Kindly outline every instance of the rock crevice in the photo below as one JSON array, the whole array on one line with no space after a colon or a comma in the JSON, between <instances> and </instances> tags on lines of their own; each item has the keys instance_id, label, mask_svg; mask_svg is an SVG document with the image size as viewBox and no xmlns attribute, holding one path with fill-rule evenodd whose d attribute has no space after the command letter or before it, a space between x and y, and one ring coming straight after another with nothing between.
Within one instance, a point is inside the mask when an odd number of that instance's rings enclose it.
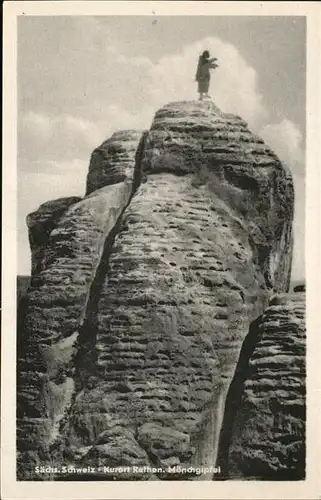
<instances>
[{"instance_id":1,"label":"rock crevice","mask_svg":"<svg viewBox=\"0 0 321 500\"><path fill-rule=\"evenodd\" d=\"M168 466L211 466L215 464L225 400L249 326L264 310L272 293L288 291L290 277L292 244L293 188L290 174L263 141L251 132L241 118L221 112L214 104L205 102L170 103L158 111L149 132L125 131L116 133L93 152L89 167L86 196L68 207L51 228L45 248L36 249L41 261L26 298L25 316L18 350L19 360L18 398L20 410L18 422L20 478L35 479L31 469L40 456L78 465L143 466L151 464L163 470L154 473L143 471L122 475L112 471L102 479L182 479L181 475L168 473ZM210 479L205 474L198 478L192 472L183 479Z\"/></svg>"},{"instance_id":2,"label":"rock crevice","mask_svg":"<svg viewBox=\"0 0 321 500\"><path fill-rule=\"evenodd\" d=\"M79 335L91 324L88 313L94 305L93 295L105 271L106 252L110 252L121 218L133 194L133 173L132 177L114 185L101 186L83 199L72 198L59 200L42 205L39 211L28 217L31 239L39 245L34 251L33 260L35 264L31 286L20 311L18 339L18 427L17 431L21 454L17 465L23 469L23 477L33 476L31 471L34 467L37 444L24 444L29 438L30 428L35 440L39 439L44 449L43 455L49 457L51 449L59 438L59 428L66 416L74 399L79 381L75 375L79 372L76 361L87 346L79 343ZM43 233L42 246L34 236L36 228L38 234ZM140 177L136 175L135 180L135 187Z\"/></svg>"},{"instance_id":3,"label":"rock crevice","mask_svg":"<svg viewBox=\"0 0 321 500\"><path fill-rule=\"evenodd\" d=\"M113 227L107 235L105 240L102 254L89 290L85 314L84 315L84 322L80 330L77 342L77 352L74 358L77 375L78 375L76 385L78 391L82 389L86 384L89 378L95 376L95 369L96 353L95 349L97 332L97 318L98 304L103 286L106 281L108 272L110 256L114 250L113 247L115 240L121 228L124 214L140 184L141 180L141 161L144 148L145 134L143 134L139 142L134 158L134 172L130 174L131 182L131 192L127 201L117 219Z\"/></svg>"},{"instance_id":4,"label":"rock crevice","mask_svg":"<svg viewBox=\"0 0 321 500\"><path fill-rule=\"evenodd\" d=\"M234 479L251 478L269 480L299 480L305 478L305 323L305 293L296 293L291 295L278 295L272 298L268 307L262 316L252 323L249 333L244 342L237 368L227 396L217 462L220 466L222 471L221 479ZM264 442L261 441L264 428Z\"/></svg>"}]
</instances>

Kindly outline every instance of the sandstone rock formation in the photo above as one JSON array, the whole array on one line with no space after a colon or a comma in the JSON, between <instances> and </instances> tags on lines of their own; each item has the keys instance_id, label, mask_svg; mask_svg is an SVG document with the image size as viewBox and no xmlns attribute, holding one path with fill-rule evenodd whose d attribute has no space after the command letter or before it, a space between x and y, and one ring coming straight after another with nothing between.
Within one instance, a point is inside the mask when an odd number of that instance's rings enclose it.
<instances>
[{"instance_id":1,"label":"sandstone rock formation","mask_svg":"<svg viewBox=\"0 0 321 500\"><path fill-rule=\"evenodd\" d=\"M305 475L305 300L305 293L295 293L291 295L277 295L271 301L269 306L261 317L253 323L249 334L244 343L237 369L228 394L223 422L218 460L224 478L249 478L275 480L283 480L304 479Z\"/></svg>"},{"instance_id":2,"label":"sandstone rock formation","mask_svg":"<svg viewBox=\"0 0 321 500\"><path fill-rule=\"evenodd\" d=\"M132 130L114 132L113 136L105 141L97 148L93 152L90 161L86 192L87 195L101 187L124 181L126 179L132 179L134 174L135 156L139 141L142 135L142 131Z\"/></svg>"},{"instance_id":3,"label":"sandstone rock formation","mask_svg":"<svg viewBox=\"0 0 321 500\"><path fill-rule=\"evenodd\" d=\"M35 478L32 469L37 460L58 460L72 464L121 466L148 465L165 469L156 473L130 471L126 476L112 472L100 479L185 479L191 476L172 476L164 470L171 465L215 465L225 399L250 323L262 313L272 292L286 292L289 288L292 252L293 187L290 173L260 138L251 133L241 118L223 113L210 102L182 102L169 104L157 112L150 131L117 133L93 153L87 180L87 196L67 209L51 231L41 258L41 267L27 295L23 325L18 348L19 364L18 398L19 402L18 439L20 463L31 465L18 470L20 477Z\"/></svg>"},{"instance_id":4,"label":"sandstone rock formation","mask_svg":"<svg viewBox=\"0 0 321 500\"><path fill-rule=\"evenodd\" d=\"M70 197L68 198L62 198L44 203L39 207L37 211L32 213L27 216L27 223L29 234L29 240L31 252L31 273L33 277L46 267L43 264L43 256L48 243L50 233L55 227L57 223L67 209L76 202L80 201L80 197Z\"/></svg>"},{"instance_id":5,"label":"sandstone rock formation","mask_svg":"<svg viewBox=\"0 0 321 500\"><path fill-rule=\"evenodd\" d=\"M30 241L34 242L33 251L33 270L31 286L19 313L18 358L18 410L17 431L20 453L18 464L24 470L20 473L27 477L31 476L40 455L48 461L50 456L48 450L57 438L60 423L71 402L71 398L74 393L74 376L75 368L72 360L77 350L77 338L91 308L91 296L98 285L100 269L112 245L119 218L129 202L132 192L132 182L127 179L113 186L107 186L97 190L80 201L74 198L52 202L42 205L38 212L31 214L28 218ZM44 246L39 245L41 233L44 237ZM38 455L39 443L41 451Z\"/></svg>"}]
</instances>

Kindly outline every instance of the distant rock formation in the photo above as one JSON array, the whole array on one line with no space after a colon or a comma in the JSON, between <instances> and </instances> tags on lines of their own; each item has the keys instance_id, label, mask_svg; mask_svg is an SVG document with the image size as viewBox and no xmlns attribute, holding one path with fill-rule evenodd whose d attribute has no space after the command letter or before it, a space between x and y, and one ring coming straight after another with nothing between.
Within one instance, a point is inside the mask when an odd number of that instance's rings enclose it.
<instances>
[{"instance_id":1,"label":"distant rock formation","mask_svg":"<svg viewBox=\"0 0 321 500\"><path fill-rule=\"evenodd\" d=\"M306 417L305 392L305 293L297 293L290 295L277 295L270 302L269 306L261 317L253 323L248 336L244 342L237 369L228 394L222 428L219 454L217 460L222 470L222 476L226 479L252 478L270 480L297 480L305 478L305 421Z\"/></svg>"},{"instance_id":2,"label":"distant rock formation","mask_svg":"<svg viewBox=\"0 0 321 500\"><path fill-rule=\"evenodd\" d=\"M34 267L37 271L27 295L18 345L18 477L26 479L61 479L61 475L35 477L34 467L40 460L87 466L127 466L131 469L124 475L114 471L93 475L88 479L192 479L194 474L174 475L167 470L171 466L206 466L215 464L225 400L249 326L264 310L272 293L289 290L292 255L293 184L290 173L263 141L252 133L241 118L223 113L211 102L180 102L169 104L157 112L150 131L116 133L93 153L87 179L87 196L69 206L46 233L44 248L37 247ZM132 470L133 465L163 468L154 472Z\"/></svg>"}]
</instances>

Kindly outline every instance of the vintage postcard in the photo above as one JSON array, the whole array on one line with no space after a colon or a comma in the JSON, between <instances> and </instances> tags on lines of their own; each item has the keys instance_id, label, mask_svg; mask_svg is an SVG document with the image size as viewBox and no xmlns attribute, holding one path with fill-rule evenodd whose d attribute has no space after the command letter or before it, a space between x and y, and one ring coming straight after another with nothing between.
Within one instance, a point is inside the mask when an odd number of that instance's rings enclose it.
<instances>
[{"instance_id":1,"label":"vintage postcard","mask_svg":"<svg viewBox=\"0 0 321 500\"><path fill-rule=\"evenodd\" d=\"M300 2L178 2L12 1L4 4L4 83L2 397L1 475L3 499L253 499L320 499L320 317L319 313L320 267L320 4Z\"/></svg>"}]
</instances>

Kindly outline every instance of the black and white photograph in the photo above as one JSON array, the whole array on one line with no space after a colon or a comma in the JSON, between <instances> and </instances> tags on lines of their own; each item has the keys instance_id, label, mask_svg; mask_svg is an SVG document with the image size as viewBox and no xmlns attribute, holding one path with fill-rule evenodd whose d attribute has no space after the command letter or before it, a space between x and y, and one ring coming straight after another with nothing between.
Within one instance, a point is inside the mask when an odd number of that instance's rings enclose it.
<instances>
[{"instance_id":1,"label":"black and white photograph","mask_svg":"<svg viewBox=\"0 0 321 500\"><path fill-rule=\"evenodd\" d=\"M14 478L18 487L68 487L86 488L111 485L130 486L127 498L146 498L132 492L151 480L150 498L159 498L162 486L184 482L187 494L206 483L211 490L262 483L267 489L290 484L298 495L307 480L306 234L307 230L306 178L309 135L307 124L308 17L296 11L292 15L248 13L218 14L214 6L200 14L194 1L171 16L171 9L183 2L164 2L159 12L156 2L123 2L123 13L109 6L105 13L77 11L72 2L12 2L22 6L16 18L15 157L3 169L16 169L15 275L14 352ZM36 4L52 5L52 13L34 13Z\"/></svg>"}]
</instances>

